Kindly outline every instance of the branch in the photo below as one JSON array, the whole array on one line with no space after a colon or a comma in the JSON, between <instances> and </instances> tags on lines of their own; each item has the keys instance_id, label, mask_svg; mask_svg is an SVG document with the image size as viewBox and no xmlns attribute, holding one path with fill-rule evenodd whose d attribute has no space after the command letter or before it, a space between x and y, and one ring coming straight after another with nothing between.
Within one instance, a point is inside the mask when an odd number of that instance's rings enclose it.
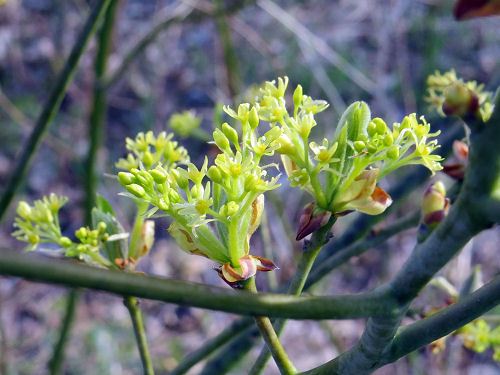
<instances>
[{"instance_id":1,"label":"branch","mask_svg":"<svg viewBox=\"0 0 500 375\"><path fill-rule=\"evenodd\" d=\"M277 294L267 294L257 295L242 292L238 293L224 288L188 282L96 268L61 260L42 257L33 254L27 255L4 249L0 254L0 274L21 277L26 279L75 287L80 287L106 291L124 296L133 296L183 305L198 307L244 315L279 317L297 319L343 319L358 318L387 313L395 304L387 298L387 290L382 290L356 295L317 297L300 297Z\"/></svg>"},{"instance_id":2,"label":"branch","mask_svg":"<svg viewBox=\"0 0 500 375\"><path fill-rule=\"evenodd\" d=\"M107 90L112 86L122 77L124 73L135 59L139 55L145 50L147 46L155 40L158 36L162 32L172 25L182 22L196 22L213 17L220 16L226 14L234 13L253 1L248 0L244 1L237 1L232 3L227 8L213 11L205 11L193 8L186 4L182 4L177 7L172 14L170 14L156 25L137 42L125 55L121 60L120 66L105 79L103 85Z\"/></svg>"},{"instance_id":3,"label":"branch","mask_svg":"<svg viewBox=\"0 0 500 375\"><path fill-rule=\"evenodd\" d=\"M463 298L454 304L426 318L402 328L387 351L384 359L386 363L393 362L413 351L423 346L431 343L437 339L451 333L487 312L499 304L500 304L500 276L498 276L491 281L466 297Z\"/></svg>"},{"instance_id":4,"label":"branch","mask_svg":"<svg viewBox=\"0 0 500 375\"><path fill-rule=\"evenodd\" d=\"M74 74L78 63L91 37L95 31L111 0L101 0L96 5L86 22L75 43L62 71L59 76L53 89L47 101L25 146L18 162L14 169L9 181L0 200L0 220L2 219L27 172L29 164L50 124L54 118L60 106L68 85Z\"/></svg>"}]
</instances>

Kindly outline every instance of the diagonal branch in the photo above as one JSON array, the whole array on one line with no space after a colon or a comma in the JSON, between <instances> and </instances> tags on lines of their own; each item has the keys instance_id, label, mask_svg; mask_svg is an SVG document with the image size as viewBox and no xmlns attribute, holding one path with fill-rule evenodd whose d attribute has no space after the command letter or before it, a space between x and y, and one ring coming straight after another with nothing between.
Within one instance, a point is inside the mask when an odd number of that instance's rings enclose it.
<instances>
[{"instance_id":1,"label":"diagonal branch","mask_svg":"<svg viewBox=\"0 0 500 375\"><path fill-rule=\"evenodd\" d=\"M39 146L41 141L60 106L68 85L74 74L79 61L91 37L96 30L98 24L105 12L111 0L102 0L98 2L87 20L74 45L62 71L59 76L29 138L14 169L10 179L6 186L0 201L0 220L2 219L25 176L32 158Z\"/></svg>"}]
</instances>

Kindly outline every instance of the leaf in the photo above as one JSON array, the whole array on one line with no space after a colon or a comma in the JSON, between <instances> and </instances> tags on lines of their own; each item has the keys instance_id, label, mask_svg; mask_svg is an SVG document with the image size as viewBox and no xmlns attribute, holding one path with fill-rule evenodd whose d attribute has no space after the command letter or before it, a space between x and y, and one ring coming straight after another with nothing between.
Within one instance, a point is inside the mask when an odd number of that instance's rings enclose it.
<instances>
[{"instance_id":1,"label":"leaf","mask_svg":"<svg viewBox=\"0 0 500 375\"><path fill-rule=\"evenodd\" d=\"M106 224L106 231L112 238L116 235L122 235L127 233L118 221L111 213L103 211L95 207L92 211L92 224L94 228L97 228L98 223L102 221ZM128 259L129 253L127 237L125 237L119 240L109 241L105 243L102 250L107 259L113 263L116 258Z\"/></svg>"},{"instance_id":2,"label":"leaf","mask_svg":"<svg viewBox=\"0 0 500 375\"><path fill-rule=\"evenodd\" d=\"M111 205L103 196L97 194L96 199L97 208L101 211L105 213L111 214L113 217L117 217L116 216L113 209Z\"/></svg>"}]
</instances>

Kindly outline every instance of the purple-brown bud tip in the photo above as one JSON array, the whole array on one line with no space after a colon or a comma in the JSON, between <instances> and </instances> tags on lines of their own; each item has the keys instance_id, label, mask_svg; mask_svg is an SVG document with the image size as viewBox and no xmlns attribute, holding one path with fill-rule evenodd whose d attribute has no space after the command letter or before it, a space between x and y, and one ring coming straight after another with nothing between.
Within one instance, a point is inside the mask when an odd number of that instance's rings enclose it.
<instances>
[{"instance_id":1,"label":"purple-brown bud tip","mask_svg":"<svg viewBox=\"0 0 500 375\"><path fill-rule=\"evenodd\" d=\"M446 198L446 191L444 185L441 181L437 181L428 188L424 195L422 206L423 224L427 226L435 226L443 220L447 214L449 209L450 202L448 198Z\"/></svg>"},{"instance_id":2,"label":"purple-brown bud tip","mask_svg":"<svg viewBox=\"0 0 500 375\"><path fill-rule=\"evenodd\" d=\"M296 239L298 241L304 238L308 235L314 232L326 224L329 220L331 216L331 212L322 210L318 212L315 211L314 203L310 203L305 207L303 212L299 220L299 227L297 232Z\"/></svg>"}]
</instances>

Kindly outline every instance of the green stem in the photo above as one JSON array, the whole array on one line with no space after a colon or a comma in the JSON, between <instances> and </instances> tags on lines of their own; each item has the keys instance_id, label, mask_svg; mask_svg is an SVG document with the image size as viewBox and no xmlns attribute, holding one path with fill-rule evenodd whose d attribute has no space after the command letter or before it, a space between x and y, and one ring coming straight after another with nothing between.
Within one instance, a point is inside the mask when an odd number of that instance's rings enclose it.
<instances>
[{"instance_id":1,"label":"green stem","mask_svg":"<svg viewBox=\"0 0 500 375\"><path fill-rule=\"evenodd\" d=\"M138 247L138 243L141 235L142 229L144 222L144 216L143 216L146 211L148 207L148 202L138 202L137 205L137 211L133 226L131 238L129 248L129 256L135 259L139 251Z\"/></svg>"},{"instance_id":2,"label":"green stem","mask_svg":"<svg viewBox=\"0 0 500 375\"><path fill-rule=\"evenodd\" d=\"M366 237L372 228L394 210L408 193L428 179L429 172L423 168L417 168L404 176L393 185L389 192L395 203L382 214L374 216L366 215L359 215L339 238L334 238L319 254L314 266L304 288L309 288L321 280L332 270L347 261L350 257L358 255L371 248L378 246L393 235L417 225L419 218L419 212L415 212L377 232ZM251 347L243 334L236 337L228 347L234 343L235 347L228 351L223 350L214 357L212 361L218 363L226 361L229 352L232 357L242 357L241 351L248 352ZM446 137L442 142L442 155L450 154L453 140L461 136L461 127L455 127L446 133ZM255 327L247 332L247 338L258 333ZM240 321L246 321L249 326L252 320L243 317ZM242 341L243 345L237 345L236 340ZM203 346L195 352L203 351Z\"/></svg>"},{"instance_id":3,"label":"green stem","mask_svg":"<svg viewBox=\"0 0 500 375\"><path fill-rule=\"evenodd\" d=\"M245 342L252 339L246 337L253 335L248 335L247 332L253 323L253 319L249 318L243 318L235 321L228 327L215 337L207 341L197 350L187 355L177 367L168 374L171 375L182 375L186 373L195 365L223 346L234 338L242 334L245 336ZM233 360L235 351L232 346L228 351L229 355L225 356L221 358ZM220 373L223 373L221 369L221 365L219 362L216 367Z\"/></svg>"},{"instance_id":4,"label":"green stem","mask_svg":"<svg viewBox=\"0 0 500 375\"><path fill-rule=\"evenodd\" d=\"M29 138L15 167L3 194L0 200L0 220L2 219L10 204L16 192L24 179L29 166L30 162L55 115L60 106L68 85L74 74L78 63L92 35L95 31L111 0L100 0L96 5L86 22L75 43L62 71L59 76Z\"/></svg>"},{"instance_id":5,"label":"green stem","mask_svg":"<svg viewBox=\"0 0 500 375\"><path fill-rule=\"evenodd\" d=\"M165 30L172 25L179 23L197 22L212 17L227 14L234 13L241 9L248 4L256 1L241 1L233 2L223 10L219 11L206 12L194 9L187 5L183 4L176 8L173 14L169 14L165 19L161 21L148 32L129 50L121 60L121 63L117 69L109 75L105 82L104 86L108 88L114 85L123 75L130 66L137 56L141 54L146 48L152 42Z\"/></svg>"},{"instance_id":6,"label":"green stem","mask_svg":"<svg viewBox=\"0 0 500 375\"><path fill-rule=\"evenodd\" d=\"M222 46L227 76L227 81L230 98L234 99L237 95L241 93L241 81L238 66L238 60L231 36L231 31L228 23L227 16L224 12L223 1L221 0L214 0L214 2L217 12L222 14L215 18L220 41Z\"/></svg>"},{"instance_id":7,"label":"green stem","mask_svg":"<svg viewBox=\"0 0 500 375\"><path fill-rule=\"evenodd\" d=\"M390 297L388 291L382 289L355 295L329 296L317 297L313 296L303 297L267 293L257 295L235 291L224 288L182 281L111 270L102 269L32 254L27 255L15 251L3 250L0 254L0 274L21 277L31 280L106 291L120 295L129 295L183 305L229 312L244 315L264 316L300 319L345 319L358 318L382 314L394 306L394 302Z\"/></svg>"},{"instance_id":8,"label":"green stem","mask_svg":"<svg viewBox=\"0 0 500 375\"><path fill-rule=\"evenodd\" d=\"M288 294L299 296L302 292L316 258L326 242L328 242L330 236L330 232L337 218L332 216L327 224L322 227L317 231L313 235L310 242L304 245L304 250L294 276L291 281L288 290ZM270 352L265 346L261 351L256 361L250 371L248 375L257 375L262 373L270 357ZM282 319L278 319L274 324L274 328L278 337L281 335L285 327L286 321Z\"/></svg>"},{"instance_id":9,"label":"green stem","mask_svg":"<svg viewBox=\"0 0 500 375\"><path fill-rule=\"evenodd\" d=\"M75 315L76 309L80 295L80 291L77 289L73 289L68 292L66 303L65 315L62 324L59 334L59 337L54 349L52 356L48 364L48 367L51 375L57 375L61 373L64 357L65 348L67 343Z\"/></svg>"},{"instance_id":10,"label":"green stem","mask_svg":"<svg viewBox=\"0 0 500 375\"><path fill-rule=\"evenodd\" d=\"M136 339L145 375L154 375L154 371L148 347L146 335L143 322L141 310L138 307L138 301L133 297L128 296L124 298L124 303L128 310L131 318Z\"/></svg>"},{"instance_id":11,"label":"green stem","mask_svg":"<svg viewBox=\"0 0 500 375\"><path fill-rule=\"evenodd\" d=\"M98 45L94 63L94 82L92 107L89 122L89 143L88 156L85 165L84 181L86 197L85 221L88 225L91 221L91 212L96 200L96 187L98 182L98 178L96 172L96 165L99 147L103 141L104 135L104 125L107 107L107 97L106 92L102 87L101 83L106 73L107 63L111 47L112 37L119 0L111 0L100 30L98 34Z\"/></svg>"},{"instance_id":12,"label":"green stem","mask_svg":"<svg viewBox=\"0 0 500 375\"><path fill-rule=\"evenodd\" d=\"M298 372L285 351L273 327L269 318L261 316L257 316L255 319L256 324L272 356L282 375L296 374ZM252 277L244 282L245 289L253 293L257 293L255 282L255 278Z\"/></svg>"}]
</instances>

